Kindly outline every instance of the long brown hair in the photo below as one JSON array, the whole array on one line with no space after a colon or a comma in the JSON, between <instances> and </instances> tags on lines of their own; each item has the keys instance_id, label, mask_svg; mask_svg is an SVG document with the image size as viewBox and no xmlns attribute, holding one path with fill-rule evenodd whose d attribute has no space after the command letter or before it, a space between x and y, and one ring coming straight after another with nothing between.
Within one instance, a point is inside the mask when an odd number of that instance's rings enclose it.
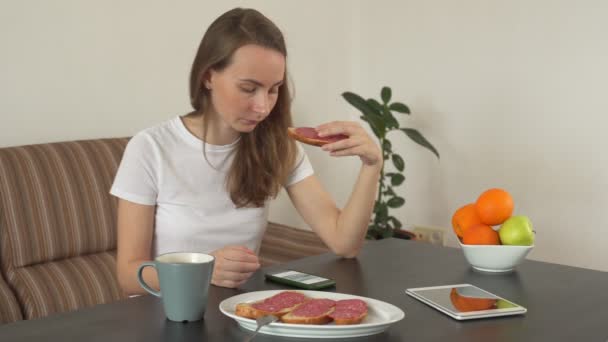
<instances>
[{"instance_id":1,"label":"long brown hair","mask_svg":"<svg viewBox=\"0 0 608 342\"><path fill-rule=\"evenodd\" d=\"M267 199L276 197L294 167L297 152L295 142L287 136L287 128L292 125L290 107L291 101L287 78L287 70L285 70L283 84L279 89L276 103L269 115L250 133L242 133L226 178L226 187L234 204L238 207L262 207ZM234 52L243 45L254 44L275 50L287 57L287 51L283 35L276 25L258 11L251 9L235 8L218 17L210 26L203 37L193 64L190 77L190 100L195 111L202 114L207 112L212 106L209 90L204 86L205 77L210 70L220 71L230 65ZM203 114L203 140L205 140L207 130L206 119Z\"/></svg>"}]
</instances>

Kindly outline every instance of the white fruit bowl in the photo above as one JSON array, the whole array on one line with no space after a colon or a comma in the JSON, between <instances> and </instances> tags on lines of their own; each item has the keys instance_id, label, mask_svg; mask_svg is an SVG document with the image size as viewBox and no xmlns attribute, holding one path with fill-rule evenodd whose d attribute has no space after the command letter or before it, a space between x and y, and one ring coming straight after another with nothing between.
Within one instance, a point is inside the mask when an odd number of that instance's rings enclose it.
<instances>
[{"instance_id":1,"label":"white fruit bowl","mask_svg":"<svg viewBox=\"0 0 608 342\"><path fill-rule=\"evenodd\" d=\"M524 260L528 253L533 249L534 245L528 246L502 245L470 245L459 243L462 249L466 260L474 269L485 272L498 273L511 271Z\"/></svg>"}]
</instances>

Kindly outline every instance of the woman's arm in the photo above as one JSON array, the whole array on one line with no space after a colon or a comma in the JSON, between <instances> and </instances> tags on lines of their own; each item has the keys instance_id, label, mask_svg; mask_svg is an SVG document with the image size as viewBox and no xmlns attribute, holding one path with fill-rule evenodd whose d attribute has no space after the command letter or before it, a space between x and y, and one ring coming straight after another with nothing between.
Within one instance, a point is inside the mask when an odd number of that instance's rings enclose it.
<instances>
[{"instance_id":1,"label":"woman's arm","mask_svg":"<svg viewBox=\"0 0 608 342\"><path fill-rule=\"evenodd\" d=\"M146 293L139 284L137 277L137 270L142 263L153 259L151 251L154 228L154 216L155 206L143 205L119 199L118 208L118 215L117 272L119 283L124 292L128 294L142 294ZM216 257L211 283L215 285L225 287L237 287L247 281L250 276L260 267L259 261L255 253L244 246L226 246L210 253ZM143 276L146 283L157 290L159 289L159 283L156 271L150 267L146 267L143 272Z\"/></svg>"},{"instance_id":2,"label":"woman's arm","mask_svg":"<svg viewBox=\"0 0 608 342\"><path fill-rule=\"evenodd\" d=\"M331 156L359 156L363 163L352 192L345 207L341 210L337 208L335 202L325 190L317 178L313 175L287 188L288 193L298 212L335 254L347 257L353 257L357 255L363 243L375 201L378 181L382 167L382 155L380 149L359 124L352 122L334 122L317 127L320 136L340 134L349 135L347 139L323 146L323 150L330 151Z\"/></svg>"},{"instance_id":3,"label":"woman's arm","mask_svg":"<svg viewBox=\"0 0 608 342\"><path fill-rule=\"evenodd\" d=\"M146 293L140 285L137 279L137 269L143 262L152 260L151 251L153 234L154 214L155 206L137 204L123 199L119 199L118 204L117 235L117 274L119 283L124 292L128 294L141 294ZM157 273L153 268L146 267L143 272L144 281L157 290L159 289Z\"/></svg>"}]
</instances>

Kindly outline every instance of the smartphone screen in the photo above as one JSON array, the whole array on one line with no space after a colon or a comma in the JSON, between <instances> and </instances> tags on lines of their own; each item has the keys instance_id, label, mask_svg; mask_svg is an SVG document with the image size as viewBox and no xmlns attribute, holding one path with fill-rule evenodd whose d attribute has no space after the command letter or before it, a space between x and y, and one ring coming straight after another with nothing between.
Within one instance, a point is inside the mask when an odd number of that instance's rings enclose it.
<instances>
[{"instance_id":1,"label":"smartphone screen","mask_svg":"<svg viewBox=\"0 0 608 342\"><path fill-rule=\"evenodd\" d=\"M282 270L280 271L270 272L265 274L266 278L275 282L305 289L320 289L333 286L335 285L335 281L331 279L315 275L293 270Z\"/></svg>"}]
</instances>

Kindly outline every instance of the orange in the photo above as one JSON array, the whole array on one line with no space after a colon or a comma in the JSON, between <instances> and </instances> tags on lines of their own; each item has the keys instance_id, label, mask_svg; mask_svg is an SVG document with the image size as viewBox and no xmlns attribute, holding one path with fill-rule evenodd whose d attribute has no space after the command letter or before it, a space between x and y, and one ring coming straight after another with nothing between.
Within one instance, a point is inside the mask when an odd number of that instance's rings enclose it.
<instances>
[{"instance_id":1,"label":"orange","mask_svg":"<svg viewBox=\"0 0 608 342\"><path fill-rule=\"evenodd\" d=\"M450 297L452 303L456 309L462 312L477 311L486 310L494 308L496 305L497 299L486 298L468 297L460 295L455 288L451 288Z\"/></svg>"},{"instance_id":2,"label":"orange","mask_svg":"<svg viewBox=\"0 0 608 342\"><path fill-rule=\"evenodd\" d=\"M498 232L494 230L491 226L482 224L478 224L469 228L464 232L463 237L463 244L482 245L501 245L500 240Z\"/></svg>"},{"instance_id":3,"label":"orange","mask_svg":"<svg viewBox=\"0 0 608 342\"><path fill-rule=\"evenodd\" d=\"M457 236L462 239L464 232L470 227L482 223L476 211L474 203L470 203L458 209L454 214L452 218L452 223L453 229Z\"/></svg>"},{"instance_id":4,"label":"orange","mask_svg":"<svg viewBox=\"0 0 608 342\"><path fill-rule=\"evenodd\" d=\"M492 226L501 224L505 221L512 215L514 207L514 203L510 194L503 189L493 188L482 193L478 198L475 204L476 211L482 223Z\"/></svg>"}]
</instances>

